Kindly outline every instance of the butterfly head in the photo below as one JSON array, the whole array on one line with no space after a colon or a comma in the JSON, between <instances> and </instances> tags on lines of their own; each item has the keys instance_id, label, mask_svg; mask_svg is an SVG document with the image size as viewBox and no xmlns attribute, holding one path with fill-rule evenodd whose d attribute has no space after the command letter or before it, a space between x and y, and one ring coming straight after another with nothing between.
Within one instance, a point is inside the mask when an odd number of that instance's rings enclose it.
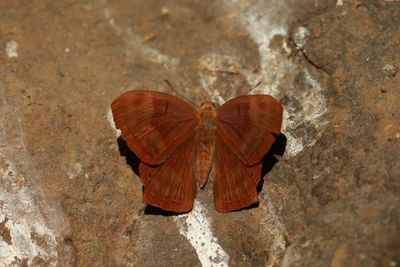
<instances>
[{"instance_id":1,"label":"butterfly head","mask_svg":"<svg viewBox=\"0 0 400 267\"><path fill-rule=\"evenodd\" d=\"M208 101L203 102L200 106L200 110L211 111L215 111L217 109L216 105L212 102L207 100Z\"/></svg>"},{"instance_id":2,"label":"butterfly head","mask_svg":"<svg viewBox=\"0 0 400 267\"><path fill-rule=\"evenodd\" d=\"M214 127L216 115L217 113L217 107L210 101L205 101L203 104L202 103L198 112L198 116L200 123L200 128L202 127L205 129L210 129Z\"/></svg>"}]
</instances>

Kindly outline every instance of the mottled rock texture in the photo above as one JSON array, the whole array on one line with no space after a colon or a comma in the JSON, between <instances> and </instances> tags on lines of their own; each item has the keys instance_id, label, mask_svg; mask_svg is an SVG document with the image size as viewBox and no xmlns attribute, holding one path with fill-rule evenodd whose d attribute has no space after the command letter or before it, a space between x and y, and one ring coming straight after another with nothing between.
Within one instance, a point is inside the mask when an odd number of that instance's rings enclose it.
<instances>
[{"instance_id":1,"label":"mottled rock texture","mask_svg":"<svg viewBox=\"0 0 400 267\"><path fill-rule=\"evenodd\" d=\"M400 262L400 4L397 0L287 1L147 1L107 0L85 1L23 1L1 0L0 9L0 266L7 266L262 266L398 266ZM268 170L259 195L259 207L226 214L213 209L212 176L204 190L198 191L195 211L187 215L175 216L146 208L141 202L142 186L123 144L119 143L110 119L110 104L122 91L148 89L172 93L199 105L207 96L220 103L238 95L250 93L274 94L285 105L285 122L282 132L287 138L285 155Z\"/></svg>"}]
</instances>

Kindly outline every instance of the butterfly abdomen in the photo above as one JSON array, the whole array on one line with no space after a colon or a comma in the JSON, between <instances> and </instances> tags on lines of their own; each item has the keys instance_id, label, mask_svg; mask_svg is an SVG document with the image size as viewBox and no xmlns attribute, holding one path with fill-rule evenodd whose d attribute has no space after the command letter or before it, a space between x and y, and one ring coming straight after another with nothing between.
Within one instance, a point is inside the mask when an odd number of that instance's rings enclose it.
<instances>
[{"instance_id":1,"label":"butterfly abdomen","mask_svg":"<svg viewBox=\"0 0 400 267\"><path fill-rule=\"evenodd\" d=\"M200 188L204 187L211 169L213 158L215 144L216 134L216 108L212 103L207 101L208 102L203 103L198 112L198 124L196 128L196 157L195 168L197 179L197 183Z\"/></svg>"}]
</instances>

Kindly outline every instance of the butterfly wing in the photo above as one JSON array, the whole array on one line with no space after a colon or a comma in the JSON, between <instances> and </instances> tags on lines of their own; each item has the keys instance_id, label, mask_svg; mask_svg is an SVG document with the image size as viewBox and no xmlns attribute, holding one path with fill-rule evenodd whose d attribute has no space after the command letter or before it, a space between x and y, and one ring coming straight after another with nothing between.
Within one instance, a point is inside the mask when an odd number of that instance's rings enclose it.
<instances>
[{"instance_id":1,"label":"butterfly wing","mask_svg":"<svg viewBox=\"0 0 400 267\"><path fill-rule=\"evenodd\" d=\"M277 100L270 96L256 95L258 96L243 96L230 100L221 107L217 115L217 135L215 153L215 178L214 199L215 207L218 211L227 212L244 208L258 202L257 191L257 185L261 178L261 161L263 157L268 151L275 140L274 134L278 134L281 128L283 108Z\"/></svg>"},{"instance_id":2,"label":"butterfly wing","mask_svg":"<svg viewBox=\"0 0 400 267\"><path fill-rule=\"evenodd\" d=\"M244 208L258 202L257 192L256 188L261 176L261 163L250 167L245 165L237 156L232 153L230 148L223 142L220 137L217 137L215 155L215 165L214 200L215 209L220 212L228 212Z\"/></svg>"},{"instance_id":3,"label":"butterfly wing","mask_svg":"<svg viewBox=\"0 0 400 267\"><path fill-rule=\"evenodd\" d=\"M193 207L194 191L194 131L198 122L196 108L174 96L162 93L149 91L130 91L116 98L112 104L112 111L116 127L121 130L122 135L128 146L138 157L141 161L139 170L141 180L144 186L143 202L167 210L178 212L188 211Z\"/></svg>"},{"instance_id":4,"label":"butterfly wing","mask_svg":"<svg viewBox=\"0 0 400 267\"><path fill-rule=\"evenodd\" d=\"M175 149L174 152L169 155L161 165L157 166L151 166L141 163L140 168L140 175L144 188L143 202L147 204L161 208L165 210L177 212L186 212L192 209L196 189L194 181L194 134L182 144Z\"/></svg>"},{"instance_id":5,"label":"butterfly wing","mask_svg":"<svg viewBox=\"0 0 400 267\"><path fill-rule=\"evenodd\" d=\"M219 110L217 114L217 134L230 149L245 165L250 166L259 163L275 141L275 135L279 134L281 129L283 108L281 104L276 99L271 96L263 95L253 95L249 96L241 96L233 99L225 103Z\"/></svg>"},{"instance_id":6,"label":"butterfly wing","mask_svg":"<svg viewBox=\"0 0 400 267\"><path fill-rule=\"evenodd\" d=\"M112 104L112 111L116 128L120 129L123 137L129 147L139 158L143 162L149 165L157 165L163 162L167 157L171 153L180 145L186 141L193 133L194 129L197 124L196 109L191 105L174 96L164 93L149 91L129 91L116 98Z\"/></svg>"}]
</instances>

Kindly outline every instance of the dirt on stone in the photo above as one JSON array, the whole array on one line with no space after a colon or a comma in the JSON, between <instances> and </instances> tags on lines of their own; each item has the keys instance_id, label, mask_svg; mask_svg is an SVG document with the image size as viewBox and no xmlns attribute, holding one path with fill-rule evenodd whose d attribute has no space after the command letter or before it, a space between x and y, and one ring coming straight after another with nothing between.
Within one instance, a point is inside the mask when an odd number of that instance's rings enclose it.
<instances>
[{"instance_id":1,"label":"dirt on stone","mask_svg":"<svg viewBox=\"0 0 400 267\"><path fill-rule=\"evenodd\" d=\"M395 0L292 1L143 1L20 1L2 0L0 4L0 251L0 265L9 266L212 266L384 266L393 267L400 264L400 3ZM285 107L285 125L282 132L287 137L286 152L267 173L259 195L258 207L230 213L218 213L213 206L212 176L204 190L198 190L195 204L203 209L179 216L149 210L142 202L142 185L138 176L128 163L110 119L110 103L124 91L146 89L171 93L198 105L207 97L221 103L235 96L262 92L274 94Z\"/></svg>"}]
</instances>

